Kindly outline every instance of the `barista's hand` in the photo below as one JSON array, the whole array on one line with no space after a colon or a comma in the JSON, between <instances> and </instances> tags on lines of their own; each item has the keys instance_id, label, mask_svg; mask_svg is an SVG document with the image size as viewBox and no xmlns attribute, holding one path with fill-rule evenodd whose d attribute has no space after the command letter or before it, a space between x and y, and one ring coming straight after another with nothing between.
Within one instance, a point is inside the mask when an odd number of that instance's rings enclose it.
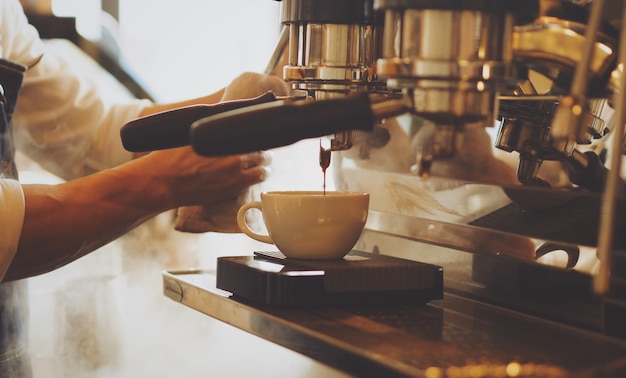
<instances>
[{"instance_id":1,"label":"barista's hand","mask_svg":"<svg viewBox=\"0 0 626 378\"><path fill-rule=\"evenodd\" d=\"M189 146L176 149L156 151L114 168L58 185L23 185L26 206L24 222L18 251L4 279L13 280L47 272L64 265L100 247L161 212L182 206L212 204L238 197L244 189L265 179L268 172L265 165L269 163L268 154L260 152L242 155L209 158L198 155Z\"/></svg>"},{"instance_id":2,"label":"barista's hand","mask_svg":"<svg viewBox=\"0 0 626 378\"><path fill-rule=\"evenodd\" d=\"M266 179L269 173L270 153L266 152L256 152L247 154L218 157L205 157L194 153L190 146L153 152L137 160L136 163L140 163L149 183L154 191L160 189L168 193L168 197L164 205L170 208L191 205L209 205L238 197L243 190Z\"/></svg>"}]
</instances>

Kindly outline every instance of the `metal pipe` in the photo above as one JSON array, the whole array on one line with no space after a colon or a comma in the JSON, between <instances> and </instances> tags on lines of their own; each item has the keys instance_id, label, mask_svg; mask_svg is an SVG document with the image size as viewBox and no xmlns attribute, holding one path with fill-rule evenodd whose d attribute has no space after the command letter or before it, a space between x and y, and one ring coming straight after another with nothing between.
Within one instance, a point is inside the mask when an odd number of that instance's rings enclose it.
<instances>
[{"instance_id":1,"label":"metal pipe","mask_svg":"<svg viewBox=\"0 0 626 378\"><path fill-rule=\"evenodd\" d=\"M277 66L280 61L285 49L288 45L289 41L289 25L284 25L281 30L281 31L277 45L268 63L264 72L265 74L270 75L274 74L275 70Z\"/></svg>"},{"instance_id":2,"label":"metal pipe","mask_svg":"<svg viewBox=\"0 0 626 378\"><path fill-rule=\"evenodd\" d=\"M613 137L611 147L610 169L607 179L606 188L603 197L601 212L597 254L600 263L598 271L594 277L593 287L596 294L603 295L608 292L610 284L611 258L611 252L613 247L614 227L615 215L617 198L620 193L619 187L621 179L620 177L623 140L625 127L626 115L624 107L626 106L626 75L622 74L619 80L619 90L617 94L617 98L615 110L615 118L616 122L615 127L612 131ZM621 29L619 52L619 64L626 64L626 24ZM623 19L626 20L626 4L623 7Z\"/></svg>"},{"instance_id":3,"label":"metal pipe","mask_svg":"<svg viewBox=\"0 0 626 378\"><path fill-rule=\"evenodd\" d=\"M597 32L600 30L600 25L602 21L602 12L604 8L604 0L594 0L592 4L587 27L585 34L585 41L581 58L575 70L571 89L571 94L578 98L585 98L589 73L589 65L594 54L594 49Z\"/></svg>"}]
</instances>

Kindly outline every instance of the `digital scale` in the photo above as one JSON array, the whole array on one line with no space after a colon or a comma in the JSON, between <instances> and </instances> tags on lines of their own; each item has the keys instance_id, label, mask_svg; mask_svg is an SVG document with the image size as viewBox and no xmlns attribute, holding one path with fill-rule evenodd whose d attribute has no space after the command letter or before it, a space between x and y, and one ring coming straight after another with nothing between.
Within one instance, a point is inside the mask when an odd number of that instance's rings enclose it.
<instances>
[{"instance_id":1,"label":"digital scale","mask_svg":"<svg viewBox=\"0 0 626 378\"><path fill-rule=\"evenodd\" d=\"M404 303L408 304L423 303L443 297L443 269L439 266L398 258L353 250L342 259L320 260L289 259L279 252L254 252L254 256L241 256L219 257L217 261L216 288L232 293L233 299L248 300L260 304L286 306L335 304L392 304Z\"/></svg>"}]
</instances>

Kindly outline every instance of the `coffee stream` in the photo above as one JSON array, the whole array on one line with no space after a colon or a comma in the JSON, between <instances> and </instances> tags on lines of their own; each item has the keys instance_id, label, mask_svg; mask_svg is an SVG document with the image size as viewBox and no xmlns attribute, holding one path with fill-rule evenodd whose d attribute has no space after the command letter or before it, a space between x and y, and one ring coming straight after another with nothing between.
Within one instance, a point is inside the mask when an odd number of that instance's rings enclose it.
<instances>
[{"instance_id":1,"label":"coffee stream","mask_svg":"<svg viewBox=\"0 0 626 378\"><path fill-rule=\"evenodd\" d=\"M324 196L326 193L326 173L327 169L330 165L331 159L331 148L327 149L322 146L322 142L320 139L320 144L319 163L323 173L323 184Z\"/></svg>"},{"instance_id":2,"label":"coffee stream","mask_svg":"<svg viewBox=\"0 0 626 378\"><path fill-rule=\"evenodd\" d=\"M432 163L432 158L428 157L421 157L419 161L418 175L422 178L425 179L429 178L431 173Z\"/></svg>"}]
</instances>

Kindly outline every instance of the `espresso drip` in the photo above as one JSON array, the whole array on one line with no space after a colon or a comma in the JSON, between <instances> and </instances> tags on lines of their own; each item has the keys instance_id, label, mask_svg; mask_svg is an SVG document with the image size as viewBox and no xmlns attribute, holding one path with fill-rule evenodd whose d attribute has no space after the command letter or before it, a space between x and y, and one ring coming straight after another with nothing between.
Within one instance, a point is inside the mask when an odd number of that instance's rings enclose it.
<instances>
[{"instance_id":1,"label":"espresso drip","mask_svg":"<svg viewBox=\"0 0 626 378\"><path fill-rule=\"evenodd\" d=\"M418 175L422 178L426 179L430 177L431 173L432 163L432 158L428 157L422 157L419 162Z\"/></svg>"},{"instance_id":2,"label":"espresso drip","mask_svg":"<svg viewBox=\"0 0 626 378\"><path fill-rule=\"evenodd\" d=\"M331 149L327 149L322 146L322 143L320 139L320 141L319 164L322 169L323 175L323 186L324 196L326 193L326 175L327 169L330 165L331 159Z\"/></svg>"}]
</instances>

